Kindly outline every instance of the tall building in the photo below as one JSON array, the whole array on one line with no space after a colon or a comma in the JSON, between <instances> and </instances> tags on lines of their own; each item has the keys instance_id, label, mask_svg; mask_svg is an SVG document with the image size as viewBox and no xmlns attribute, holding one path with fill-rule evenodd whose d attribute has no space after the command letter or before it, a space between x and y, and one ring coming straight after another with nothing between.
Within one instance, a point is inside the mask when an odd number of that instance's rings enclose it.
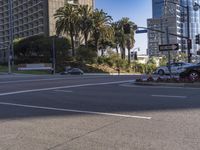
<instances>
[{"instance_id":1,"label":"tall building","mask_svg":"<svg viewBox=\"0 0 200 150\"><path fill-rule=\"evenodd\" d=\"M156 19L161 18L163 13L164 13L163 10L165 9L163 8L164 4L163 6L164 0L153 0L152 3L152 10L153 18Z\"/></svg>"},{"instance_id":2,"label":"tall building","mask_svg":"<svg viewBox=\"0 0 200 150\"><path fill-rule=\"evenodd\" d=\"M54 15L56 10L61 7L66 3L85 5L88 5L92 7L94 6L94 0L11 0L12 4L12 11L13 17L12 15L13 20L12 25L13 23L13 31L14 39L20 38L24 38L37 35L41 35L50 36L55 35L55 20L53 15ZM7 61L8 45L10 38L10 30L11 32L9 25L9 0L0 0L0 62L4 62Z\"/></svg>"},{"instance_id":3,"label":"tall building","mask_svg":"<svg viewBox=\"0 0 200 150\"><path fill-rule=\"evenodd\" d=\"M153 10L152 14L153 18L147 20L148 27L153 28L155 27L160 29L160 30L164 31L167 26L169 30L169 33L171 33L186 37L188 36L187 19L187 12L186 8L181 7L180 5L185 6L189 5L190 31L190 37L192 41L192 48L191 53L196 56L196 52L199 50L199 46L195 44L195 35L199 34L200 32L200 11L196 11L196 13L193 9L193 6L194 2L200 3L200 0L188 0L188 4L186 0L176 0L170 2L170 0L152 0L152 4ZM158 49L159 45L162 44L166 44L167 42L166 38L166 34L162 34L156 33L156 37L155 39L152 35L156 32L150 31L149 30L148 37L148 51L150 56L157 56L161 55L161 54ZM188 46L187 44L187 40L184 38L177 37L169 35L169 43L171 44L178 43L180 47L180 51L187 53ZM175 4L174 3L177 3L177 5Z\"/></svg>"}]
</instances>

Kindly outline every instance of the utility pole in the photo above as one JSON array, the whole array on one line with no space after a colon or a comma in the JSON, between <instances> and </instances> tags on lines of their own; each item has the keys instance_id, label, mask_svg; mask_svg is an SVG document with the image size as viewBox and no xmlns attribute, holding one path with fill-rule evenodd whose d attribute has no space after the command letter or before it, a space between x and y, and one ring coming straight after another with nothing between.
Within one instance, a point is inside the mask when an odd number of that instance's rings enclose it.
<instances>
[{"instance_id":1,"label":"utility pole","mask_svg":"<svg viewBox=\"0 0 200 150\"><path fill-rule=\"evenodd\" d=\"M9 40L8 55L8 73L11 74L12 72L11 65L11 61L14 57L13 54L14 56L13 47L13 4L12 0L9 0L8 4L9 6Z\"/></svg>"},{"instance_id":2,"label":"utility pole","mask_svg":"<svg viewBox=\"0 0 200 150\"><path fill-rule=\"evenodd\" d=\"M187 0L187 7L186 5L187 13L187 30L188 36L188 40L190 40L190 18L189 5L189 0ZM191 46L188 45L190 44L187 44L188 48L188 53L187 51L188 55L188 63L191 63ZM188 41L186 42L188 43Z\"/></svg>"},{"instance_id":3,"label":"utility pole","mask_svg":"<svg viewBox=\"0 0 200 150\"><path fill-rule=\"evenodd\" d=\"M52 39L52 63L53 73L55 76L56 70L56 58L55 45L55 36L53 36Z\"/></svg>"},{"instance_id":4,"label":"utility pole","mask_svg":"<svg viewBox=\"0 0 200 150\"><path fill-rule=\"evenodd\" d=\"M171 57L170 50L168 50L168 66L170 77L171 79L171 73L172 75L171 70ZM166 30L166 36L167 44L169 44L170 43L169 38L169 30L167 25Z\"/></svg>"}]
</instances>

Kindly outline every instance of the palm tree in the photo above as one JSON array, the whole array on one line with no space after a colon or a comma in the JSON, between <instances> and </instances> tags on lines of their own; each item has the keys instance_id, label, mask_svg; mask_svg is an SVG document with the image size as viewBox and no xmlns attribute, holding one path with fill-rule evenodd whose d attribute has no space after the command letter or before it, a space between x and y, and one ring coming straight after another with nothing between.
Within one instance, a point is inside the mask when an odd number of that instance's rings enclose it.
<instances>
[{"instance_id":1,"label":"palm tree","mask_svg":"<svg viewBox=\"0 0 200 150\"><path fill-rule=\"evenodd\" d=\"M134 36L135 31L134 33L135 29L136 31L136 26L134 22L130 21L130 19L128 18L123 18L117 22L113 24L115 31L115 41L116 45L119 45L121 51L121 55L122 59L126 59L125 58L126 47L128 50L128 61L130 64L130 51L134 46L135 41ZM130 34L126 34L125 35L124 30L123 28L125 24L129 24L130 26Z\"/></svg>"},{"instance_id":2,"label":"palm tree","mask_svg":"<svg viewBox=\"0 0 200 150\"><path fill-rule=\"evenodd\" d=\"M120 40L122 36L122 32L121 34L122 31L120 25L119 27L119 22L113 22L112 25L114 32L114 42L113 40L116 51L118 56L119 54L119 52Z\"/></svg>"},{"instance_id":3,"label":"palm tree","mask_svg":"<svg viewBox=\"0 0 200 150\"><path fill-rule=\"evenodd\" d=\"M75 46L74 37L76 33L76 26L78 21L78 17L77 8L75 5L67 4L65 4L64 7L59 8L54 15L54 16L56 20L56 33L57 35L62 34L69 34L71 40L72 50L72 55L74 58L75 54Z\"/></svg>"},{"instance_id":4,"label":"palm tree","mask_svg":"<svg viewBox=\"0 0 200 150\"><path fill-rule=\"evenodd\" d=\"M88 38L92 28L92 12L93 12L91 7L87 5L80 5L78 9L78 14L79 18L78 19L78 23L80 30L84 36L85 44L87 47L88 45Z\"/></svg>"},{"instance_id":5,"label":"palm tree","mask_svg":"<svg viewBox=\"0 0 200 150\"><path fill-rule=\"evenodd\" d=\"M93 29L92 34L94 39L96 51L98 51L99 47L99 43L100 39L105 40L103 41L108 40L109 40L113 38L113 35L114 31L112 27L111 26L112 17L110 16L102 10L100 10L96 9L93 13L92 20L93 18Z\"/></svg>"}]
</instances>

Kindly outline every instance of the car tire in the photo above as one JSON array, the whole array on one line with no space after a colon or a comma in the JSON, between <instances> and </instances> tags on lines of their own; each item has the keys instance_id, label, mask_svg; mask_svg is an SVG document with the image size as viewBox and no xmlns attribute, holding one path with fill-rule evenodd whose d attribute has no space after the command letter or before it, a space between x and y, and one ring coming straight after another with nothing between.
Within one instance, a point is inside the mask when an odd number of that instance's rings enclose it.
<instances>
[{"instance_id":1,"label":"car tire","mask_svg":"<svg viewBox=\"0 0 200 150\"><path fill-rule=\"evenodd\" d=\"M158 74L162 76L165 75L164 69L163 71L162 69L158 71Z\"/></svg>"},{"instance_id":2,"label":"car tire","mask_svg":"<svg viewBox=\"0 0 200 150\"><path fill-rule=\"evenodd\" d=\"M199 73L195 71L191 71L189 74L189 78L193 81L199 80L200 78L200 77Z\"/></svg>"}]
</instances>

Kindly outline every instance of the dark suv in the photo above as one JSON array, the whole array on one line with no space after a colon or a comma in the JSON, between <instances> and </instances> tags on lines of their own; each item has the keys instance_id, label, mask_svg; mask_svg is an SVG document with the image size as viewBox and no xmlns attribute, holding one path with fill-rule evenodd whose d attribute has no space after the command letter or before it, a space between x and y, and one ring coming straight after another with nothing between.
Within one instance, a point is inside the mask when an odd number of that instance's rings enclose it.
<instances>
[{"instance_id":1,"label":"dark suv","mask_svg":"<svg viewBox=\"0 0 200 150\"><path fill-rule=\"evenodd\" d=\"M191 79L192 80L199 80L200 78L200 63L197 64L192 66L186 67L182 73L180 73L180 77L182 78L186 78L186 77Z\"/></svg>"}]
</instances>

